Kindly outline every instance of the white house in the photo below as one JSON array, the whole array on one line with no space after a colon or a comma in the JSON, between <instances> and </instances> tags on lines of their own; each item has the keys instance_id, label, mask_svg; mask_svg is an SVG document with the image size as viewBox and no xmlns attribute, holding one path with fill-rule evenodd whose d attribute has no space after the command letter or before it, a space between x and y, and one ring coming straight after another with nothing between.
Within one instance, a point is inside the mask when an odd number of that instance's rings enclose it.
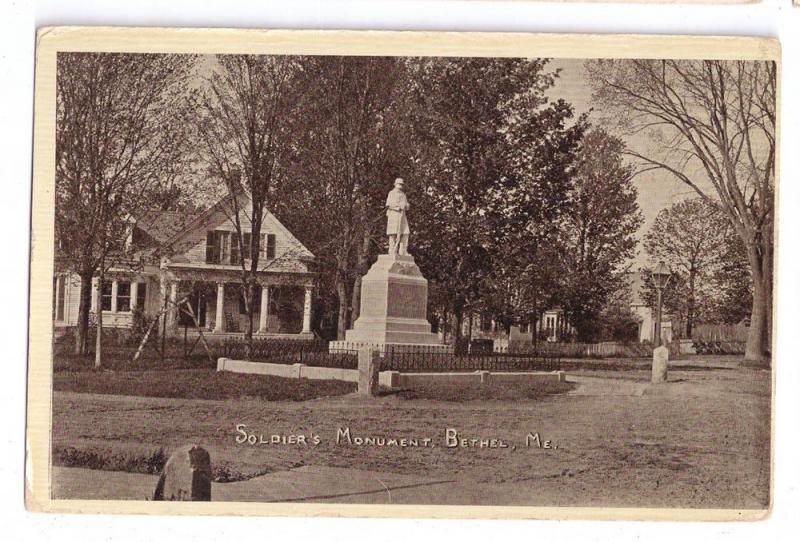
<instances>
[{"instance_id":1,"label":"white house","mask_svg":"<svg viewBox=\"0 0 800 542\"><path fill-rule=\"evenodd\" d=\"M136 221L127 240L134 254L133 263L116 262L107 273L102 287L94 278L91 305L92 314L102 309L104 327L128 327L132 325L134 311L139 309L147 316L165 315L168 333L175 333L184 326L194 333L195 324L192 317L174 309L174 303L188 297L200 328L213 334L226 335L243 333L246 327L246 316L241 286L241 259L249 266L250 254L239 254L236 229L230 217L230 200L223 200L206 211L188 219L172 212L154 212ZM312 296L317 277L312 268L314 257L271 213L265 212L261 232L261 249L254 320L257 324L257 333L263 336L310 337ZM57 328L76 325L78 316L80 277L73 273L57 272L54 278L54 323ZM250 226L249 213L241 213L242 231L247 245ZM249 200L242 196L239 200L240 209L251 208Z\"/></svg>"}]
</instances>

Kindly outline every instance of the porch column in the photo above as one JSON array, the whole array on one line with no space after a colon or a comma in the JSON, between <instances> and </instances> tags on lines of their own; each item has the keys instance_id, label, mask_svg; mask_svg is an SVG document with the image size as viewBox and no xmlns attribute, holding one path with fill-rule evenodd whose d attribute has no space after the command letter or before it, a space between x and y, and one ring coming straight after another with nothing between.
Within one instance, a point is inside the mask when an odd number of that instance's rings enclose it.
<instances>
[{"instance_id":1,"label":"porch column","mask_svg":"<svg viewBox=\"0 0 800 542\"><path fill-rule=\"evenodd\" d=\"M176 305L177 301L177 281L173 281L169 283L169 304L167 314L167 328L168 332L174 332L176 326L177 316L177 309Z\"/></svg>"},{"instance_id":2,"label":"porch column","mask_svg":"<svg viewBox=\"0 0 800 542\"><path fill-rule=\"evenodd\" d=\"M310 333L311 331L310 324L311 326L311 318L312 296L312 286L306 286L305 291L304 307L303 320L303 324L302 333Z\"/></svg>"},{"instance_id":3,"label":"porch column","mask_svg":"<svg viewBox=\"0 0 800 542\"><path fill-rule=\"evenodd\" d=\"M213 333L224 333L224 282L218 282L217 287L216 308L215 325Z\"/></svg>"},{"instance_id":4,"label":"porch column","mask_svg":"<svg viewBox=\"0 0 800 542\"><path fill-rule=\"evenodd\" d=\"M138 284L135 280L131 282L130 289L130 307L132 312L137 308L138 288Z\"/></svg>"},{"instance_id":5,"label":"porch column","mask_svg":"<svg viewBox=\"0 0 800 542\"><path fill-rule=\"evenodd\" d=\"M96 313L98 308L99 288L99 279L96 277L92 279L91 296L91 311Z\"/></svg>"},{"instance_id":6,"label":"porch column","mask_svg":"<svg viewBox=\"0 0 800 542\"><path fill-rule=\"evenodd\" d=\"M259 318L259 328L257 333L267 333L268 318L269 302L269 298L270 294L268 285L262 285L261 290L261 300Z\"/></svg>"},{"instance_id":7,"label":"porch column","mask_svg":"<svg viewBox=\"0 0 800 542\"><path fill-rule=\"evenodd\" d=\"M111 312L116 314L117 310L117 298L118 286L118 282L116 279L112 281L111 298Z\"/></svg>"}]
</instances>

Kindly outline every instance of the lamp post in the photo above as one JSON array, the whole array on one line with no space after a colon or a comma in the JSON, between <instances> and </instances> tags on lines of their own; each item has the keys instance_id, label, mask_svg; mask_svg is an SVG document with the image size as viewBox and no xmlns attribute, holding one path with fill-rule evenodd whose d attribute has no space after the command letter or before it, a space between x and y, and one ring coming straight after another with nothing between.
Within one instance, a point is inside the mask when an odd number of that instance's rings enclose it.
<instances>
[{"instance_id":1,"label":"lamp post","mask_svg":"<svg viewBox=\"0 0 800 542\"><path fill-rule=\"evenodd\" d=\"M655 331L654 344L656 348L661 345L662 302L662 297L663 291L667 284L671 276L671 271L662 259L652 271L652 275L657 291L657 299L655 325Z\"/></svg>"}]
</instances>

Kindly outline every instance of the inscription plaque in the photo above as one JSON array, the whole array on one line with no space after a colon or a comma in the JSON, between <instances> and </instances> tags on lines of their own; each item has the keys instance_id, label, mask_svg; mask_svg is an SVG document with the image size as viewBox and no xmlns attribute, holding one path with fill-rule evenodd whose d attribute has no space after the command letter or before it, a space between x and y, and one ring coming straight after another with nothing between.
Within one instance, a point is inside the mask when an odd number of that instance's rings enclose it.
<instances>
[{"instance_id":1,"label":"inscription plaque","mask_svg":"<svg viewBox=\"0 0 800 542\"><path fill-rule=\"evenodd\" d=\"M389 283L388 288L388 317L416 318L426 318L427 308L427 289L425 285L417 284L395 283Z\"/></svg>"}]
</instances>

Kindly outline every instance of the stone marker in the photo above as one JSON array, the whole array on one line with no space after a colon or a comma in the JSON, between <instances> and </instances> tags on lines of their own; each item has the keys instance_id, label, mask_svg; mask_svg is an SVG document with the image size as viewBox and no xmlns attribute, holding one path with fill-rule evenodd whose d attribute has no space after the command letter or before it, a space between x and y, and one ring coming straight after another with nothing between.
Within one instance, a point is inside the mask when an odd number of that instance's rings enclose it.
<instances>
[{"instance_id":1,"label":"stone marker","mask_svg":"<svg viewBox=\"0 0 800 542\"><path fill-rule=\"evenodd\" d=\"M669 356L669 351L667 347L662 345L654 349L653 353L652 376L652 383L656 384L666 382L667 380L667 372Z\"/></svg>"},{"instance_id":2,"label":"stone marker","mask_svg":"<svg viewBox=\"0 0 800 542\"><path fill-rule=\"evenodd\" d=\"M380 360L378 351L370 348L364 348L359 350L358 355L358 367L359 373L358 390L358 394L362 396L374 396L377 394L379 385L379 364Z\"/></svg>"},{"instance_id":3,"label":"stone marker","mask_svg":"<svg viewBox=\"0 0 800 542\"><path fill-rule=\"evenodd\" d=\"M158 481L154 495L153 500L158 501L211 501L211 461L209 453L203 448L197 445L187 445L178 449L170 456Z\"/></svg>"}]
</instances>

